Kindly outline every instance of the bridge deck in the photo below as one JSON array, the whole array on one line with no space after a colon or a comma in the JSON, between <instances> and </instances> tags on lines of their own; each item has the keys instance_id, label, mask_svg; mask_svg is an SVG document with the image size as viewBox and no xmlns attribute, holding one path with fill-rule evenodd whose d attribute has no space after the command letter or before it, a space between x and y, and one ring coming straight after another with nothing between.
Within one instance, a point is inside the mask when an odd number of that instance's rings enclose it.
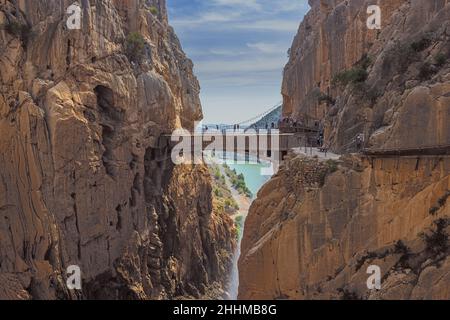
<instances>
[{"instance_id":1,"label":"bridge deck","mask_svg":"<svg viewBox=\"0 0 450 320\"><path fill-rule=\"evenodd\" d=\"M179 137L185 139L191 138L192 150L197 146L201 145L205 148L211 145L215 139L221 139L218 146L229 152L229 148L234 148L235 152L253 153L257 151L263 142L269 152L273 150L284 155L291 150L307 147L314 147L315 139L310 139L312 136L307 133L293 132L289 133L285 132L268 132L257 135L250 132L241 131L227 131L225 135L220 132L210 132L181 135ZM435 145L433 146L414 147L408 148L374 149L367 148L360 151L362 154L371 157L431 156L450 155L450 145ZM173 145L178 143L171 140L171 135L164 135L161 137Z\"/></svg>"},{"instance_id":2,"label":"bridge deck","mask_svg":"<svg viewBox=\"0 0 450 320\"><path fill-rule=\"evenodd\" d=\"M429 146L409 148L387 149L364 149L362 153L368 156L410 156L433 155L450 155L450 145L437 145L435 146Z\"/></svg>"}]
</instances>

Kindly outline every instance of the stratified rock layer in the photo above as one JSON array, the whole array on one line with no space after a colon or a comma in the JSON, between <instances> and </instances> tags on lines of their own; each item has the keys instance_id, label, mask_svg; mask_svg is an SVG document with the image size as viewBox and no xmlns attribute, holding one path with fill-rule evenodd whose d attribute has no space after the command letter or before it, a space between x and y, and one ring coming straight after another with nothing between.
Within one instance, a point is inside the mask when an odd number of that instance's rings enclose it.
<instances>
[{"instance_id":1,"label":"stratified rock layer","mask_svg":"<svg viewBox=\"0 0 450 320\"><path fill-rule=\"evenodd\" d=\"M368 7L374 1L354 0L310 0L312 8L301 25L290 52L290 60L285 69L283 87L284 115L299 119L309 126L324 122L326 145L337 153L357 152L356 136L365 135L365 147L373 150L408 149L411 157L367 157L357 154L344 156L340 162L327 162L291 155L277 175L260 191L246 222L240 262L240 299L450 299L449 227L450 223L450 158L446 156L425 156L420 150L431 147L450 147L450 4L448 0L417 1L396 0L381 2L382 16L382 30L369 30L366 25ZM382 274L382 290L369 290L366 283L369 276L366 272L370 265L380 266ZM345 70L348 81L342 81Z\"/></svg>"},{"instance_id":2,"label":"stratified rock layer","mask_svg":"<svg viewBox=\"0 0 450 320\"><path fill-rule=\"evenodd\" d=\"M12 1L0 0L0 24L6 26L0 32L0 151L0 298L25 298L44 299L69 298L146 299L151 298L198 297L207 293L210 286L219 287L224 283L233 249L232 221L226 216L213 212L208 171L204 167L172 166L169 144L160 136L180 127L189 128L202 117L198 83L192 72L192 63L184 54L177 38L168 23L164 0L142 1L82 1L82 30L66 29L66 9L73 1ZM66 287L66 267L77 264L82 270L83 291L69 291ZM145 41L137 55L131 52L130 34Z\"/></svg>"},{"instance_id":3,"label":"stratified rock layer","mask_svg":"<svg viewBox=\"0 0 450 320\"><path fill-rule=\"evenodd\" d=\"M259 192L258 198L252 206L246 222L240 265L240 299L336 299L354 297L367 299L372 298L401 299L449 299L450 267L449 250L431 247L419 236L442 218L450 223L450 196L444 204L444 199L450 195L450 158L411 158L407 160L389 159L361 160L357 157L347 157L339 165L332 162L320 163L316 160L297 157L289 160L276 176ZM377 265L381 268L383 280L382 290L378 292L367 290L366 281L370 277L366 273L368 265ZM407 252L395 245L400 241L408 248Z\"/></svg>"}]
</instances>

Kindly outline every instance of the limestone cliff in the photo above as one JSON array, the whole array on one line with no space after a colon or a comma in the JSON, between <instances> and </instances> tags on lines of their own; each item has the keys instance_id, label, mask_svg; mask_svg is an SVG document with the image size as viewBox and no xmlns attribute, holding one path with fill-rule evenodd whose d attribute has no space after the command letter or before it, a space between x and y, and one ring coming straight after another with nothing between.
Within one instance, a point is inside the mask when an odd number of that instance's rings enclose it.
<instances>
[{"instance_id":1,"label":"limestone cliff","mask_svg":"<svg viewBox=\"0 0 450 320\"><path fill-rule=\"evenodd\" d=\"M434 242L420 236L424 232L430 237L447 234L450 230L447 226L438 232L432 225L443 219L450 226L450 158L394 159L361 160L357 157L346 157L341 163L321 162L317 160L296 157L289 160L276 176L260 191L246 221L240 266L240 299L337 299L342 298L423 299L449 299L450 267L449 247L438 241ZM383 279L381 291L369 291L365 283L368 277L366 273L368 265L377 265L381 268Z\"/></svg>"},{"instance_id":2,"label":"limestone cliff","mask_svg":"<svg viewBox=\"0 0 450 320\"><path fill-rule=\"evenodd\" d=\"M450 268L449 247L450 203L450 156L422 155L420 149L436 146L450 147L450 1L443 0L417 1L396 0L379 2L382 12L382 30L369 30L366 25L368 7L374 1L356 0L310 0L311 10L301 25L290 52L290 60L285 69L283 87L284 115L299 119L312 126L319 122L324 123L326 144L336 152L346 154L338 162L307 158L292 154L285 162L280 171L259 193L246 222L240 265L240 299L450 299ZM355 138L364 133L367 148L374 150L399 149L412 150L409 157L379 156L375 157L348 153L357 151ZM382 274L382 290L369 290L366 285L368 265L380 266Z\"/></svg>"},{"instance_id":3,"label":"limestone cliff","mask_svg":"<svg viewBox=\"0 0 450 320\"><path fill-rule=\"evenodd\" d=\"M450 145L449 113L450 105L450 2L446 0L416 1L398 0L380 2L382 26L380 30L370 30L367 26L367 8L375 1L363 0L315 0L310 2L312 9L303 22L290 50L290 60L285 69L282 93L284 97L284 115L299 118L311 125L317 121L323 121L326 128L326 141L337 152L355 151L355 137L361 133L365 135L367 148L410 148L441 144Z\"/></svg>"},{"instance_id":4,"label":"limestone cliff","mask_svg":"<svg viewBox=\"0 0 450 320\"><path fill-rule=\"evenodd\" d=\"M66 28L67 8L74 2L62 0L0 0L0 88L0 298L49 299L61 298L156 299L203 296L224 283L234 247L232 222L228 217L212 210L211 191L208 171L205 167L173 166L170 157L170 146L160 136L180 127L189 128L202 117L198 83L192 71L192 63L184 54L177 38L168 23L165 0L83 0L79 2L82 16L81 31ZM82 268L83 291L68 291L65 284L66 269L71 264Z\"/></svg>"}]
</instances>

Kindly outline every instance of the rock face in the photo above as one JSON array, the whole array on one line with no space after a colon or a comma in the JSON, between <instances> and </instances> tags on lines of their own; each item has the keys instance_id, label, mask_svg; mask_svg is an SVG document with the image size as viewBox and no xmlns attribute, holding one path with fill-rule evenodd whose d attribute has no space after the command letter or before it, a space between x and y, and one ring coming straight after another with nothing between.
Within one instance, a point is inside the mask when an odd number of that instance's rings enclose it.
<instances>
[{"instance_id":1,"label":"rock face","mask_svg":"<svg viewBox=\"0 0 450 320\"><path fill-rule=\"evenodd\" d=\"M66 9L73 1L12 1L0 0L0 67L0 161L0 298L63 299L67 298L158 299L206 295L211 287L221 287L228 273L234 244L232 221L226 216L212 210L211 189L208 170L204 167L174 166L170 158L170 145L160 136L180 127L189 128L202 117L198 83L192 71L192 63L184 54L177 38L168 23L164 0L128 1L81 1L81 30L71 30L66 27ZM66 285L66 267L77 264L82 270L83 291L68 291Z\"/></svg>"},{"instance_id":2,"label":"rock face","mask_svg":"<svg viewBox=\"0 0 450 320\"><path fill-rule=\"evenodd\" d=\"M449 288L450 260L448 247L421 239L420 233L438 234L432 225L442 218L450 226L450 158L435 158L411 159L400 161L396 159L377 159L372 162L349 156L339 164L318 162L314 159L294 158L289 160L276 176L260 191L246 221L240 266L240 299L334 299L356 297L366 299L374 298L391 299L448 299L450 295ZM368 277L366 273L368 265L379 265L383 274L382 290L374 292L367 289L366 282ZM450 227L441 234L448 234Z\"/></svg>"},{"instance_id":3,"label":"rock face","mask_svg":"<svg viewBox=\"0 0 450 320\"><path fill-rule=\"evenodd\" d=\"M284 115L299 118L311 125L317 121L324 121L326 141L336 152L355 151L355 139L357 135L364 134L369 148L411 148L441 144L450 145L449 115L450 111L450 2L446 0L418 1L394 0L381 3L381 30L370 30L367 26L367 8L374 2L367 0L334 1L328 0L309 1L313 8L301 25L290 52L290 60L285 69L282 93L284 97ZM336 81L346 70L353 82L348 85Z\"/></svg>"},{"instance_id":4,"label":"rock face","mask_svg":"<svg viewBox=\"0 0 450 320\"><path fill-rule=\"evenodd\" d=\"M283 87L284 103L283 115L303 120L312 127L318 120L324 123L326 144L335 152L346 154L338 162L307 158L291 154L279 172L259 193L246 222L240 262L240 299L450 299L450 269L449 246L450 218L450 157L417 155L406 157L370 157L348 153L356 151L356 136L364 134L366 147L374 149L418 149L433 146L450 146L450 1L413 1L399 0L382 2L382 30L369 30L366 25L367 8L373 1L356 0L338 1L317 0L309 2L312 8L301 25L290 52L290 60L285 70ZM369 290L366 283L369 276L366 271L371 264L381 267L382 290Z\"/></svg>"}]
</instances>

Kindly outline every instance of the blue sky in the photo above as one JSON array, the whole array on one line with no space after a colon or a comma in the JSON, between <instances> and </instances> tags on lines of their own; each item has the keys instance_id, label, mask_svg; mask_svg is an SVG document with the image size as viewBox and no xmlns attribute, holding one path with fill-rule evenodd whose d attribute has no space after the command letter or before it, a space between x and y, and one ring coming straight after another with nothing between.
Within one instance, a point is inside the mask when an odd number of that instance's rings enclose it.
<instances>
[{"instance_id":1,"label":"blue sky","mask_svg":"<svg viewBox=\"0 0 450 320\"><path fill-rule=\"evenodd\" d=\"M309 8L307 0L168 0L170 23L175 29L182 43L184 50L193 61L195 66L194 70L200 82L202 103L206 123L234 123L251 118L281 101L282 70L287 61L287 53L301 21Z\"/></svg>"}]
</instances>

